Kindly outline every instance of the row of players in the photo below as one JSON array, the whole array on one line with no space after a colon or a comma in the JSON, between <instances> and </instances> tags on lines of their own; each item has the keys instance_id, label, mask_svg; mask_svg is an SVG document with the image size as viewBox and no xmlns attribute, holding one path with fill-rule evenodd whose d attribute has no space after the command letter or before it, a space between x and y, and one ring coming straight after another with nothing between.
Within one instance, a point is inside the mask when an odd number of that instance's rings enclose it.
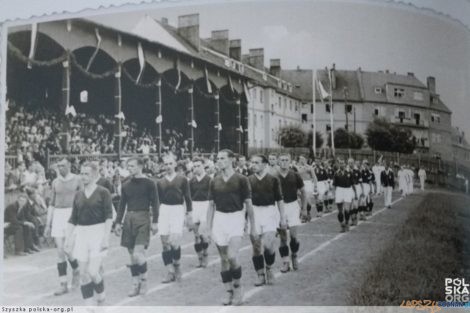
<instances>
[{"instance_id":1,"label":"row of players","mask_svg":"<svg viewBox=\"0 0 470 313\"><path fill-rule=\"evenodd\" d=\"M274 283L273 268L277 243L276 234L280 234L279 252L282 259L282 273L298 269L298 253L300 244L296 234L302 218L308 218L307 206L316 207L319 213L332 210L332 203L336 202L342 232L348 231L350 218L352 226L372 212L373 203L370 194L374 176L367 163L339 160L335 169L326 162L314 167L300 161L293 170L290 154L280 154L277 165L272 166L264 155L255 155L250 158L252 175L246 176L235 171L233 166L235 154L229 150L222 150L217 155L216 165L217 173L211 177L205 173L203 159L197 158L193 160L193 177L189 180L184 176L176 173L176 159L171 154L164 157L165 176L156 182L142 174L143 160L139 158L130 158L127 163L130 175L121 188L121 198L114 221L114 233L121 237L121 245L127 249L131 260L130 269L132 280L130 298L147 292L147 266L146 255L151 233L160 235L163 248L162 255L163 262L168 272L163 284L181 280L181 241L185 224L195 234L195 249L198 255L200 267L206 267L209 243L214 242L219 252L221 263L221 278L226 290L223 305L241 305L243 298L240 281L242 272L238 256L243 234L248 231L253 247L253 264L257 274L256 286ZM57 247L60 288L54 295L60 295L68 292L67 277L67 259L73 271L72 286L81 285L81 293L88 305L105 303L103 259L108 250L114 211L110 193L105 187L107 183L99 174L99 165L94 162L83 163L79 177L71 173L69 162L65 159L58 163L59 175L52 185L53 194L45 232L54 238ZM391 190L394 185L393 171L388 167L381 174L381 180L385 190L385 205L391 207Z\"/></svg>"}]
</instances>

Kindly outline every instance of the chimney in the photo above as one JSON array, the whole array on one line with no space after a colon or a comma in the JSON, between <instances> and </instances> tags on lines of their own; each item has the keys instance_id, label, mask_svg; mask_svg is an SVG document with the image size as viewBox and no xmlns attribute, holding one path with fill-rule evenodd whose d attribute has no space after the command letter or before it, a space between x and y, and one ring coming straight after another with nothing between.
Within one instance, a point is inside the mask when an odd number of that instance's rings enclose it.
<instances>
[{"instance_id":1,"label":"chimney","mask_svg":"<svg viewBox=\"0 0 470 313\"><path fill-rule=\"evenodd\" d=\"M234 40L230 40L229 43L229 54L230 58L240 61L242 60L241 53L241 41L240 39L236 39Z\"/></svg>"},{"instance_id":2,"label":"chimney","mask_svg":"<svg viewBox=\"0 0 470 313\"><path fill-rule=\"evenodd\" d=\"M258 48L256 49L249 49L249 54L248 63L252 66L260 70L263 70L264 72L264 48Z\"/></svg>"},{"instance_id":3,"label":"chimney","mask_svg":"<svg viewBox=\"0 0 470 313\"><path fill-rule=\"evenodd\" d=\"M337 89L336 88L336 74L335 63L333 63L331 70L331 85L333 90Z\"/></svg>"},{"instance_id":4,"label":"chimney","mask_svg":"<svg viewBox=\"0 0 470 313\"><path fill-rule=\"evenodd\" d=\"M435 94L436 92L436 82L435 77L429 76L427 78L427 87L430 92Z\"/></svg>"},{"instance_id":5,"label":"chimney","mask_svg":"<svg viewBox=\"0 0 470 313\"><path fill-rule=\"evenodd\" d=\"M161 24L166 25L168 25L168 18L164 17L162 17L161 20Z\"/></svg>"},{"instance_id":6,"label":"chimney","mask_svg":"<svg viewBox=\"0 0 470 313\"><path fill-rule=\"evenodd\" d=\"M229 54L229 31L227 30L216 30L211 32L211 35L210 44L213 49L228 56Z\"/></svg>"},{"instance_id":7,"label":"chimney","mask_svg":"<svg viewBox=\"0 0 470 313\"><path fill-rule=\"evenodd\" d=\"M271 74L277 77L280 77L281 69L281 63L280 59L270 59L270 71L269 69L270 74Z\"/></svg>"},{"instance_id":8,"label":"chimney","mask_svg":"<svg viewBox=\"0 0 470 313\"><path fill-rule=\"evenodd\" d=\"M408 76L410 77L414 77L414 73L412 72L408 72L407 75Z\"/></svg>"},{"instance_id":9,"label":"chimney","mask_svg":"<svg viewBox=\"0 0 470 313\"><path fill-rule=\"evenodd\" d=\"M199 31L199 14L192 14L188 15L178 16L178 34L182 37L198 51L199 51L200 42Z\"/></svg>"}]
</instances>

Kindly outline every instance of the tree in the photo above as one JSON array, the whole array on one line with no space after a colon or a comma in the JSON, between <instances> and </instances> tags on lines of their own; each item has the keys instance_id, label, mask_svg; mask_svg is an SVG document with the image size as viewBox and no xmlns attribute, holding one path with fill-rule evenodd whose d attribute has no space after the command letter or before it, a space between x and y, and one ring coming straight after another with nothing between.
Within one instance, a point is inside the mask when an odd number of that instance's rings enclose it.
<instances>
[{"instance_id":1,"label":"tree","mask_svg":"<svg viewBox=\"0 0 470 313\"><path fill-rule=\"evenodd\" d=\"M316 131L316 140L315 144L317 149L321 147L322 146L324 141L322 136L320 132ZM313 130L308 133L308 139L307 146L310 148L314 147L313 146Z\"/></svg>"},{"instance_id":2,"label":"tree","mask_svg":"<svg viewBox=\"0 0 470 313\"><path fill-rule=\"evenodd\" d=\"M281 128L278 133L280 145L284 147L305 147L305 146L307 142L307 137L305 132L299 127L286 126L286 127Z\"/></svg>"},{"instance_id":3,"label":"tree","mask_svg":"<svg viewBox=\"0 0 470 313\"><path fill-rule=\"evenodd\" d=\"M358 149L362 148L363 144L364 144L364 140L361 135L354 133L346 131L344 128L339 128L334 131L334 140L335 148L340 148L338 149L345 148ZM328 146L331 147L331 132L328 137Z\"/></svg>"},{"instance_id":4,"label":"tree","mask_svg":"<svg viewBox=\"0 0 470 313\"><path fill-rule=\"evenodd\" d=\"M369 124L366 133L368 145L373 149L383 151L399 152L408 154L413 152L416 146L416 138L412 134L411 130L401 127L397 127L391 124L383 118L378 119L374 119L374 121Z\"/></svg>"}]
</instances>

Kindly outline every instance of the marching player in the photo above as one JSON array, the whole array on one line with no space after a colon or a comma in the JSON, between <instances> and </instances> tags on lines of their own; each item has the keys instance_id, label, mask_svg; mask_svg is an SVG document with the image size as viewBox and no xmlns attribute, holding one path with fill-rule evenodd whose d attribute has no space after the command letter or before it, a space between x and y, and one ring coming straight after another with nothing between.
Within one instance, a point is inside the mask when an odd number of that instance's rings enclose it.
<instances>
[{"instance_id":1,"label":"marching player","mask_svg":"<svg viewBox=\"0 0 470 313\"><path fill-rule=\"evenodd\" d=\"M158 192L161 205L159 211L158 228L162 243L163 249L162 256L164 264L168 271L166 278L161 283L169 283L175 281L180 281L182 276L180 265L181 251L180 245L185 221L189 229L192 229L191 213L192 209L192 202L188 180L183 176L176 173L176 168L177 164L174 156L170 154L163 158L166 174L157 183Z\"/></svg>"},{"instance_id":2,"label":"marching player","mask_svg":"<svg viewBox=\"0 0 470 313\"><path fill-rule=\"evenodd\" d=\"M328 180L327 179L328 185L328 190L325 202L325 206L326 208L325 212L328 213L333 211L333 206L335 198L333 183L334 175L335 175L335 171L331 163L334 160L328 160L324 161L324 168L326 169Z\"/></svg>"},{"instance_id":3,"label":"marching player","mask_svg":"<svg viewBox=\"0 0 470 313\"><path fill-rule=\"evenodd\" d=\"M355 227L358 223L359 202L361 201L362 193L362 189L361 187L362 183L362 179L358 161L354 161L351 157L348 161L348 167L352 175L353 187L354 193L354 197L352 202L351 219L352 220L351 225Z\"/></svg>"},{"instance_id":4,"label":"marching player","mask_svg":"<svg viewBox=\"0 0 470 313\"><path fill-rule=\"evenodd\" d=\"M353 188L353 184L352 173L346 168L345 163L343 159L339 159L338 162L339 169L336 171L333 182L333 186L335 186L335 200L338 210L338 220L341 225L341 232L345 232L349 230L349 225L350 211L351 203L355 195Z\"/></svg>"},{"instance_id":5,"label":"marching player","mask_svg":"<svg viewBox=\"0 0 470 313\"><path fill-rule=\"evenodd\" d=\"M273 153L268 155L269 166L268 167L268 173L272 175L273 176L277 176L279 172L278 157L276 154Z\"/></svg>"},{"instance_id":6,"label":"marching player","mask_svg":"<svg viewBox=\"0 0 470 313\"><path fill-rule=\"evenodd\" d=\"M362 166L361 172L363 197L359 207L360 215L360 220L366 220L366 216L370 216L372 211L373 205L371 194L371 187L374 183L374 174L370 168L367 160L364 160Z\"/></svg>"},{"instance_id":7,"label":"marching player","mask_svg":"<svg viewBox=\"0 0 470 313\"><path fill-rule=\"evenodd\" d=\"M82 165L81 170L81 177L84 185L84 189L76 194L74 198L72 211L69 223L67 240L65 245L67 251L73 250L73 255L79 262L81 282L81 290L82 296L87 305L93 305L93 297L95 293L97 297L97 304L101 305L105 302L104 283L103 276L100 272L103 259L109 246L109 236L112 224L112 200L110 192L105 188L96 184L99 177L99 167L97 163L87 162Z\"/></svg>"},{"instance_id":8,"label":"marching player","mask_svg":"<svg viewBox=\"0 0 470 313\"><path fill-rule=\"evenodd\" d=\"M200 233L199 230L203 231L206 229L207 211L209 204L209 190L211 178L205 173L203 160L199 158L193 158L193 171L194 175L190 182L190 187L193 210L192 213L192 221L194 225L193 230L195 238L195 250L198 255L199 263L198 267L207 267L208 257L207 249L209 245L209 241L206 234Z\"/></svg>"},{"instance_id":9,"label":"marching player","mask_svg":"<svg viewBox=\"0 0 470 313\"><path fill-rule=\"evenodd\" d=\"M327 198L329 189L328 177L328 173L324 166L320 162L319 165L314 167L315 174L318 180L317 185L317 190L318 192L316 208L317 208L317 217L321 217L325 207L325 212L328 204L328 202Z\"/></svg>"},{"instance_id":10,"label":"marching player","mask_svg":"<svg viewBox=\"0 0 470 313\"><path fill-rule=\"evenodd\" d=\"M283 198L279 179L267 172L268 159L263 155L254 155L251 159L252 167L254 174L249 177L250 184L252 191L252 198L254 218L255 224L250 224L250 227L255 227L258 236L251 238L253 249L253 255L252 259L255 270L258 275L258 280L254 286L260 286L266 284L273 284L274 280L274 275L272 271L272 266L275 261L275 250L276 234L278 226L285 231L285 216Z\"/></svg>"},{"instance_id":11,"label":"marching player","mask_svg":"<svg viewBox=\"0 0 470 313\"><path fill-rule=\"evenodd\" d=\"M385 170L381 172L380 181L381 179L381 185L383 186L384 194L384 205L389 209L391 209L392 196L392 192L395 185L395 179L393 171L390 167L390 162L385 162Z\"/></svg>"},{"instance_id":12,"label":"marching player","mask_svg":"<svg viewBox=\"0 0 470 313\"><path fill-rule=\"evenodd\" d=\"M298 267L298 262L297 255L299 248L299 242L297 238L298 228L301 223L299 216L305 217L307 214L307 204L305 190L303 181L299 174L290 169L291 158L289 154L281 154L279 158L280 168L279 178L281 183L281 188L284 199L284 212L287 226L289 230L290 238L289 246L287 245L288 236L287 235L287 230L280 230L280 237L281 241L279 250L283 263L281 272L285 273L290 270L289 252L289 248L290 247L292 262L292 268L297 271ZM296 196L300 190L300 206Z\"/></svg>"},{"instance_id":13,"label":"marching player","mask_svg":"<svg viewBox=\"0 0 470 313\"><path fill-rule=\"evenodd\" d=\"M53 294L57 296L62 295L68 292L67 279L67 258L73 270L72 287L78 287L80 283L80 274L77 260L65 252L64 245L66 240L68 220L70 219L74 197L77 192L83 189L83 184L80 177L70 172L70 162L64 158L57 165L59 172L59 176L52 182L52 197L51 206L48 211L45 233L47 237L53 237L57 248L58 261L57 266L59 276L60 288Z\"/></svg>"},{"instance_id":14,"label":"marching player","mask_svg":"<svg viewBox=\"0 0 470 313\"><path fill-rule=\"evenodd\" d=\"M314 170L311 166L307 164L307 159L303 156L299 156L299 161L296 167L297 171L303 180L305 189L307 202L308 206L307 208L308 212L307 217L305 221L311 221L311 216L310 211L312 207L316 207L315 195L317 191L317 178L315 174Z\"/></svg>"},{"instance_id":15,"label":"marching player","mask_svg":"<svg viewBox=\"0 0 470 313\"><path fill-rule=\"evenodd\" d=\"M217 156L217 166L220 170L220 174L216 175L211 182L209 197L210 204L207 217L208 229L212 231L212 235L218 249L221 260L221 276L227 292L223 304L228 305L232 304L237 305L242 304L243 298L240 282L242 275L242 271L238 256L245 225L245 213L243 206L245 205L251 225L254 225L254 218L251 197L251 190L248 178L235 172L233 166L234 153L229 150L220 150ZM251 237L257 238L256 227L251 227Z\"/></svg>"},{"instance_id":16,"label":"marching player","mask_svg":"<svg viewBox=\"0 0 470 313\"><path fill-rule=\"evenodd\" d=\"M127 163L130 176L122 185L121 192L121 199L115 222L115 234L119 237L122 229L121 246L126 247L129 253L131 263L130 268L133 284L128 296L133 297L141 294L145 294L147 290L147 270L146 251L148 247L150 239L150 230L154 235L158 231L157 224L159 212L159 199L156 186L153 181L142 174L144 163L141 158L134 157L129 159ZM125 211L124 224L122 225L123 216ZM150 208L152 213L150 217Z\"/></svg>"}]
</instances>

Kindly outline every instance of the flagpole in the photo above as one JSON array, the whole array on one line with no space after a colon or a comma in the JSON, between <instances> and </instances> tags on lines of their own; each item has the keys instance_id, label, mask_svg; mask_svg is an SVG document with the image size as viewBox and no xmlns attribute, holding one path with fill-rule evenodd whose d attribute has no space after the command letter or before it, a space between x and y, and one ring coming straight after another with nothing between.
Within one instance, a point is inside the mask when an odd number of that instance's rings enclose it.
<instances>
[{"instance_id":1,"label":"flagpole","mask_svg":"<svg viewBox=\"0 0 470 313\"><path fill-rule=\"evenodd\" d=\"M313 110L312 123L313 128L312 140L314 159L315 159L317 154L316 153L316 70L312 69L312 106Z\"/></svg>"},{"instance_id":2,"label":"flagpole","mask_svg":"<svg viewBox=\"0 0 470 313\"><path fill-rule=\"evenodd\" d=\"M334 136L334 123L333 110L332 91L332 84L331 69L328 69L329 87L329 93L330 113L330 122L331 140L331 144L333 157L335 157L335 153Z\"/></svg>"}]
</instances>

